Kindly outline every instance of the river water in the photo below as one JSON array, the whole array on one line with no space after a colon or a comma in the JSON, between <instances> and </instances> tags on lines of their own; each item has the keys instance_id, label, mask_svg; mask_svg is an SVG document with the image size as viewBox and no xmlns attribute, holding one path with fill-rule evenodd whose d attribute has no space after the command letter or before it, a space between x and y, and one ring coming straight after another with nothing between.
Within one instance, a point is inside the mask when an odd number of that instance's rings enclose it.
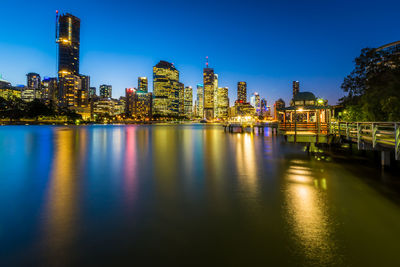
<instances>
[{"instance_id":1,"label":"river water","mask_svg":"<svg viewBox=\"0 0 400 267\"><path fill-rule=\"evenodd\" d=\"M343 160L339 162L327 155L308 155L300 145L287 144L267 130L264 134L226 134L220 126L192 125L108 126L0 126L0 266L27 265L32 266L123 265L148 266L152 265L221 266L400 266L400 205L398 194L380 181L390 179L400 179L384 173L375 167Z\"/></svg>"}]
</instances>

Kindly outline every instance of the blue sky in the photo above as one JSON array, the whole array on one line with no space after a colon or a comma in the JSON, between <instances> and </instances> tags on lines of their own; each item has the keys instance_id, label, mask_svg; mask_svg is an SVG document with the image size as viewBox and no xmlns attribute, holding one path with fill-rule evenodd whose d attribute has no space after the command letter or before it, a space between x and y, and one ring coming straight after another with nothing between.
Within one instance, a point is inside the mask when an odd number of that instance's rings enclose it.
<instances>
[{"instance_id":1,"label":"blue sky","mask_svg":"<svg viewBox=\"0 0 400 267\"><path fill-rule=\"evenodd\" d=\"M300 80L301 91L313 91L317 96L327 98L332 105L343 95L340 85L344 77L353 69L353 60L363 47L376 47L400 39L400 21L398 17L399 1L327 1L323 0L287 1L238 1L234 0L172 1L104 1L100 0L39 1L2 0L0 22L0 74L14 84L25 84L27 72L36 72L43 76L56 76L56 47L54 37L55 10L72 13L81 19L81 42L80 73L91 76L92 87L103 83L113 85L113 97L123 96L125 87L137 87L137 76L148 76L152 90L152 67L160 60L172 61L180 72L182 82L193 87L202 82L202 70L207 55L211 66L219 76L220 86L228 86L231 103L236 99L236 83L241 80L248 82L248 93L257 92L271 104L280 97L287 101L291 98L291 85L293 80Z\"/></svg>"}]
</instances>

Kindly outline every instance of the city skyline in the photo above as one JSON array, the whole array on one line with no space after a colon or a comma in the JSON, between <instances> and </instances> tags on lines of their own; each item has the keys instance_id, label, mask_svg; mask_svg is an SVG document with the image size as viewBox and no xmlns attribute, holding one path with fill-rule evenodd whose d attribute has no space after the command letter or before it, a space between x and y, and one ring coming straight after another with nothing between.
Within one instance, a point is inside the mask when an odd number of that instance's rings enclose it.
<instances>
[{"instance_id":1,"label":"city skyline","mask_svg":"<svg viewBox=\"0 0 400 267\"><path fill-rule=\"evenodd\" d=\"M165 39L168 34L176 34L177 41L170 45L161 45L148 35L157 31L148 29L166 17L161 11L164 7L171 15L182 12L184 19L190 13L194 19L200 16L205 7L196 2L190 6L179 1L172 1L169 6L161 2L153 1L154 7L150 4L138 3L123 3L108 10L102 0L96 5L85 4L79 5L74 1L53 3L49 1L42 1L43 5L34 5L30 3L21 7L10 1L6 1L3 5L9 11L0 19L5 26L0 42L0 47L4 54L0 69L3 78L15 84L24 84L26 73L34 72L43 76L56 77L56 65L54 35L55 10L65 13L70 13L81 19L81 48L80 72L91 77L91 84L98 88L102 84L112 84L114 96L123 96L125 88L135 87L138 76L152 77L152 67L160 60L172 61L181 72L181 83L194 88L198 83L202 83L202 70L205 65L205 57L209 55L210 67L215 69L219 76L220 86L229 88L229 98L232 106L234 100L236 83L242 80L248 82L248 94L258 92L271 103L281 97L287 102L291 99L292 81L300 80L302 91L313 91L319 96L328 99L330 104L335 104L338 98L343 96L340 86L345 76L353 67L353 60L364 46L377 47L398 39L394 30L382 27L393 10L386 5L373 9L366 6L361 8L371 12L380 12L367 20L355 23L361 16L358 12L354 13L357 4L349 4L345 10L339 9L340 3L319 3L312 1L302 6L296 3L268 4L255 1L253 7L246 6L243 10L243 27L229 16L240 10L242 6L237 2L218 1L213 7L208 20L192 21L186 25L178 23L179 27L168 29L157 38ZM132 20L141 22L130 30L129 14L125 20L119 17L123 8L134 7L144 11ZM296 14L296 10L301 14L296 21L298 28L288 30L288 23L282 23L291 14ZM343 20L334 25L327 20L333 15L321 16L328 7L334 15L342 14ZM194 35L203 31L212 23L209 37L215 41L208 44L201 35ZM115 23L104 22L98 14L105 14L106 10ZM243 49L249 41L237 40L241 35L254 42L250 49ZM267 24L278 18L272 12L286 10L275 23ZM357 33L345 25L351 20L353 28L366 24L361 28L357 28ZM187 38L189 48L182 49L181 38ZM129 28L128 33L136 33L137 37L122 35ZM320 31L324 26L328 26L329 31L323 35ZM25 16L12 16L14 9ZM35 28L40 34L33 35L31 27ZM314 39L315 32L321 33L318 39ZM217 15L227 19L223 24ZM368 35L363 35L369 25ZM33 19L32 9L37 11ZM153 91L151 81L148 90ZM188 29L195 31L185 34ZM306 9L312 6L312 12ZM320 26L314 25L317 20ZM307 17L311 13L315 16ZM301 34L304 38L298 39Z\"/></svg>"}]
</instances>

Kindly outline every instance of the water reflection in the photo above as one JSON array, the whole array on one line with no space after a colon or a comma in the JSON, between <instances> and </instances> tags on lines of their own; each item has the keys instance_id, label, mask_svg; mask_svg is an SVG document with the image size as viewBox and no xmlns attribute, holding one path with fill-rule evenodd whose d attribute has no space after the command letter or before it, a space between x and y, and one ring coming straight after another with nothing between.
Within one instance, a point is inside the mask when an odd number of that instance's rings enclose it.
<instances>
[{"instance_id":1,"label":"water reflection","mask_svg":"<svg viewBox=\"0 0 400 267\"><path fill-rule=\"evenodd\" d=\"M74 154L75 144L79 144L79 141L74 143L74 131L70 129L66 130L59 130L55 131L55 146L53 167L51 171L51 181L48 190L45 211L45 226L44 224L46 250L49 250L50 260L53 264L68 264L68 248L72 245L76 232L77 203L78 201L76 189L76 170L78 170L76 164L81 162L79 157L75 160Z\"/></svg>"},{"instance_id":2,"label":"water reflection","mask_svg":"<svg viewBox=\"0 0 400 267\"><path fill-rule=\"evenodd\" d=\"M320 173L316 172L316 168L311 168L309 162L300 160L292 160L289 165L286 174L285 192L287 219L292 232L297 243L302 250L301 254L306 258L307 262L321 265L330 264L338 260L333 258L335 254L335 244L331 237L334 231L329 215L328 206L328 201L326 193L327 186L326 179L320 177Z\"/></svg>"}]
</instances>

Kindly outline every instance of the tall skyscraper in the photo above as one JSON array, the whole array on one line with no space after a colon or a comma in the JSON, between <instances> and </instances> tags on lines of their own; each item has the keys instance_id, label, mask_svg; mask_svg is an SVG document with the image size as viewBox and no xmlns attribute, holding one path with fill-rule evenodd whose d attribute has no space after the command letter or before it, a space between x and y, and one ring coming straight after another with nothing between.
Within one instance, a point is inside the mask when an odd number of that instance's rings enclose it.
<instances>
[{"instance_id":1,"label":"tall skyscraper","mask_svg":"<svg viewBox=\"0 0 400 267\"><path fill-rule=\"evenodd\" d=\"M61 96L60 100L60 104L65 107L78 107L79 105L79 91L80 91L82 87L81 82L81 78L80 76L71 74L72 75L65 75L59 78L59 91Z\"/></svg>"},{"instance_id":2,"label":"tall skyscraper","mask_svg":"<svg viewBox=\"0 0 400 267\"><path fill-rule=\"evenodd\" d=\"M278 110L285 107L285 103L281 98L277 100L274 105L274 119L277 120L279 119L278 112Z\"/></svg>"},{"instance_id":3,"label":"tall skyscraper","mask_svg":"<svg viewBox=\"0 0 400 267\"><path fill-rule=\"evenodd\" d=\"M214 74L214 101L213 99L214 105L213 109L214 113L214 118L217 118L218 116L218 74Z\"/></svg>"},{"instance_id":4,"label":"tall skyscraper","mask_svg":"<svg viewBox=\"0 0 400 267\"><path fill-rule=\"evenodd\" d=\"M148 93L148 78L146 77L138 77L138 90L144 92Z\"/></svg>"},{"instance_id":5,"label":"tall skyscraper","mask_svg":"<svg viewBox=\"0 0 400 267\"><path fill-rule=\"evenodd\" d=\"M188 86L184 88L184 115L188 117L189 118L191 118L193 114L193 91L191 86Z\"/></svg>"},{"instance_id":6,"label":"tall skyscraper","mask_svg":"<svg viewBox=\"0 0 400 267\"><path fill-rule=\"evenodd\" d=\"M79 75L79 60L80 38L80 19L68 13L59 16L57 11L57 31L56 41L58 44L58 72L59 78L68 75Z\"/></svg>"},{"instance_id":7,"label":"tall skyscraper","mask_svg":"<svg viewBox=\"0 0 400 267\"><path fill-rule=\"evenodd\" d=\"M256 114L259 115L261 114L261 104L260 95L256 92L251 96L250 103L255 109Z\"/></svg>"},{"instance_id":8,"label":"tall skyscraper","mask_svg":"<svg viewBox=\"0 0 400 267\"><path fill-rule=\"evenodd\" d=\"M92 97L96 96L96 87L90 87L89 90L89 98L94 98Z\"/></svg>"},{"instance_id":9,"label":"tall skyscraper","mask_svg":"<svg viewBox=\"0 0 400 267\"><path fill-rule=\"evenodd\" d=\"M42 96L41 91L41 78L39 74L35 73L28 73L27 76L27 92L24 93L27 94L34 96L33 97L33 99L41 99Z\"/></svg>"},{"instance_id":10,"label":"tall skyscraper","mask_svg":"<svg viewBox=\"0 0 400 267\"><path fill-rule=\"evenodd\" d=\"M203 118L204 114L204 108L203 110L204 100L204 90L203 85L199 84L197 85L197 89L196 93L197 95L196 104L197 104L196 108L197 116L201 118Z\"/></svg>"},{"instance_id":11,"label":"tall skyscraper","mask_svg":"<svg viewBox=\"0 0 400 267\"><path fill-rule=\"evenodd\" d=\"M228 92L228 87L219 87L218 89L218 93L217 112L217 117L221 119L226 119L228 116L229 103Z\"/></svg>"},{"instance_id":12,"label":"tall skyscraper","mask_svg":"<svg viewBox=\"0 0 400 267\"><path fill-rule=\"evenodd\" d=\"M81 86L78 91L78 107L88 107L88 103L90 86L90 76L82 75L80 75L81 81Z\"/></svg>"},{"instance_id":13,"label":"tall skyscraper","mask_svg":"<svg viewBox=\"0 0 400 267\"><path fill-rule=\"evenodd\" d=\"M298 92L299 94L300 86L299 81L293 81L293 98Z\"/></svg>"},{"instance_id":14,"label":"tall skyscraper","mask_svg":"<svg viewBox=\"0 0 400 267\"><path fill-rule=\"evenodd\" d=\"M162 116L175 115L179 115L179 99L180 95L179 92L182 88L179 82L179 72L171 62L161 61L153 67L153 83L154 101L153 106L154 114Z\"/></svg>"},{"instance_id":15,"label":"tall skyscraper","mask_svg":"<svg viewBox=\"0 0 400 267\"><path fill-rule=\"evenodd\" d=\"M241 103L246 103L247 101L247 86L246 82L242 81L237 83L237 100Z\"/></svg>"},{"instance_id":16,"label":"tall skyscraper","mask_svg":"<svg viewBox=\"0 0 400 267\"><path fill-rule=\"evenodd\" d=\"M58 99L58 89L57 78L53 78L45 77L42 82L42 99L48 100L54 102L52 103L57 103Z\"/></svg>"},{"instance_id":17,"label":"tall skyscraper","mask_svg":"<svg viewBox=\"0 0 400 267\"><path fill-rule=\"evenodd\" d=\"M152 118L152 93L147 92L138 90L134 88L125 88L125 114L127 118L133 118L139 120L143 120Z\"/></svg>"},{"instance_id":18,"label":"tall skyscraper","mask_svg":"<svg viewBox=\"0 0 400 267\"><path fill-rule=\"evenodd\" d=\"M111 85L107 85L103 84L104 85L100 85L100 90L99 88L100 93L100 97L103 98L112 98L112 87Z\"/></svg>"},{"instance_id":19,"label":"tall skyscraper","mask_svg":"<svg viewBox=\"0 0 400 267\"><path fill-rule=\"evenodd\" d=\"M214 82L215 78L214 71L213 69L208 67L208 63L207 62L207 66L203 71L203 83L204 91L203 95L204 99L204 106L203 104L204 113L203 118L207 119L209 120L214 118Z\"/></svg>"}]
</instances>

